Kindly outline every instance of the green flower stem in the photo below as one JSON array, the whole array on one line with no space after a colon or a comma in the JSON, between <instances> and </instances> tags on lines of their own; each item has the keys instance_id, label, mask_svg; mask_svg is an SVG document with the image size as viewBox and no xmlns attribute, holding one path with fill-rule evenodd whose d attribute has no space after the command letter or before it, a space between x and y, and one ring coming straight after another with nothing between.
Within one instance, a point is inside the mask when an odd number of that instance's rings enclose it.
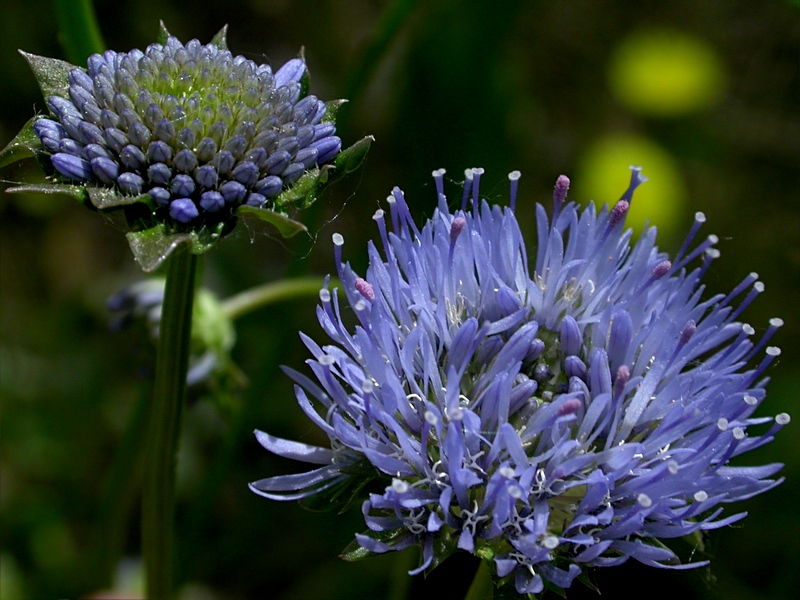
<instances>
[{"instance_id":1,"label":"green flower stem","mask_svg":"<svg viewBox=\"0 0 800 600\"><path fill-rule=\"evenodd\" d=\"M464 600L492 600L494 589L489 566L489 562L485 560L481 560L479 567L474 577L471 585Z\"/></svg>"},{"instance_id":2,"label":"green flower stem","mask_svg":"<svg viewBox=\"0 0 800 600\"><path fill-rule=\"evenodd\" d=\"M89 56L95 53L102 53L106 48L94 13L92 0L55 0L56 15L59 26L59 37L69 62L75 65L84 65Z\"/></svg>"},{"instance_id":3,"label":"green flower stem","mask_svg":"<svg viewBox=\"0 0 800 600\"><path fill-rule=\"evenodd\" d=\"M323 284L319 277L302 277L269 283L252 288L229 298L221 303L223 312L229 319L234 320L256 309L276 302L283 301L299 297L313 296L318 294ZM330 284L331 288L338 284L338 280L332 279Z\"/></svg>"},{"instance_id":4,"label":"green flower stem","mask_svg":"<svg viewBox=\"0 0 800 600\"><path fill-rule=\"evenodd\" d=\"M142 535L147 584L147 599L152 600L169 600L172 594L173 532L176 463L182 408L186 393L186 379L190 346L191 323L197 265L197 255L191 253L188 246L184 245L175 250L167 262L167 273L157 354L154 394L151 412L145 473L142 514Z\"/></svg>"}]
</instances>

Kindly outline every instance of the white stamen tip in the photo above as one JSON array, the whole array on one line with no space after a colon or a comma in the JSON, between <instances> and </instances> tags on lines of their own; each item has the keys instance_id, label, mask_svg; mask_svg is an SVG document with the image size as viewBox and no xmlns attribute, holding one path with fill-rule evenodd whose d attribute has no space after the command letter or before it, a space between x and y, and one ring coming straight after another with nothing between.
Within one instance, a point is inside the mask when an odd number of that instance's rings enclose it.
<instances>
[{"instance_id":1,"label":"white stamen tip","mask_svg":"<svg viewBox=\"0 0 800 600\"><path fill-rule=\"evenodd\" d=\"M399 493L397 494L402 494L408 491L409 487L408 483L400 479L393 478L391 486L394 492Z\"/></svg>"},{"instance_id":2,"label":"white stamen tip","mask_svg":"<svg viewBox=\"0 0 800 600\"><path fill-rule=\"evenodd\" d=\"M362 391L367 394L371 393L374 389L374 385L371 379L366 379L362 382L361 387Z\"/></svg>"},{"instance_id":3,"label":"white stamen tip","mask_svg":"<svg viewBox=\"0 0 800 600\"><path fill-rule=\"evenodd\" d=\"M360 299L356 301L357 302L353 305L353 309L358 312L364 311L367 306L367 305L365 301L366 300Z\"/></svg>"},{"instance_id":4,"label":"white stamen tip","mask_svg":"<svg viewBox=\"0 0 800 600\"><path fill-rule=\"evenodd\" d=\"M318 360L319 364L320 364L324 366L330 366L334 365L336 361L334 357L328 354L323 354Z\"/></svg>"},{"instance_id":5,"label":"white stamen tip","mask_svg":"<svg viewBox=\"0 0 800 600\"><path fill-rule=\"evenodd\" d=\"M519 486L515 485L510 485L508 488L508 493L512 498L519 499L521 498L523 494L522 490Z\"/></svg>"},{"instance_id":6,"label":"white stamen tip","mask_svg":"<svg viewBox=\"0 0 800 600\"><path fill-rule=\"evenodd\" d=\"M706 221L706 217L704 213L699 211L695 213L695 221L699 223L703 223Z\"/></svg>"},{"instance_id":7,"label":"white stamen tip","mask_svg":"<svg viewBox=\"0 0 800 600\"><path fill-rule=\"evenodd\" d=\"M518 170L517 170L510 172L508 175L509 180L514 181L518 181L521 177L521 172Z\"/></svg>"},{"instance_id":8,"label":"white stamen tip","mask_svg":"<svg viewBox=\"0 0 800 600\"><path fill-rule=\"evenodd\" d=\"M745 395L744 398L745 403L751 406L755 406L758 402L757 398L753 396L749 395Z\"/></svg>"},{"instance_id":9,"label":"white stamen tip","mask_svg":"<svg viewBox=\"0 0 800 600\"><path fill-rule=\"evenodd\" d=\"M466 180L472 181L471 180L474 178L473 169L469 168L466 168L464 172Z\"/></svg>"},{"instance_id":10,"label":"white stamen tip","mask_svg":"<svg viewBox=\"0 0 800 600\"><path fill-rule=\"evenodd\" d=\"M478 167L473 167L472 170L473 175L479 175L477 176L483 175L485 171L484 168Z\"/></svg>"},{"instance_id":11,"label":"white stamen tip","mask_svg":"<svg viewBox=\"0 0 800 600\"><path fill-rule=\"evenodd\" d=\"M766 348L766 352L769 356L776 357L780 355L782 350L778 347L772 346Z\"/></svg>"},{"instance_id":12,"label":"white stamen tip","mask_svg":"<svg viewBox=\"0 0 800 600\"><path fill-rule=\"evenodd\" d=\"M332 236L332 240L335 245L338 246L342 246L344 243L344 239L342 235L338 233L334 233Z\"/></svg>"},{"instance_id":13,"label":"white stamen tip","mask_svg":"<svg viewBox=\"0 0 800 600\"><path fill-rule=\"evenodd\" d=\"M432 176L435 177L439 177L443 176L446 172L445 168L442 168L432 171Z\"/></svg>"},{"instance_id":14,"label":"white stamen tip","mask_svg":"<svg viewBox=\"0 0 800 600\"><path fill-rule=\"evenodd\" d=\"M389 194L386 198L387 203L392 204L396 203L396 200L393 195Z\"/></svg>"},{"instance_id":15,"label":"white stamen tip","mask_svg":"<svg viewBox=\"0 0 800 600\"><path fill-rule=\"evenodd\" d=\"M719 241L718 235L712 234L707 237L708 241L713 245L718 243Z\"/></svg>"},{"instance_id":16,"label":"white stamen tip","mask_svg":"<svg viewBox=\"0 0 800 600\"><path fill-rule=\"evenodd\" d=\"M542 540L542 546L550 550L554 549L559 546L559 541L557 537L553 535L546 535Z\"/></svg>"},{"instance_id":17,"label":"white stamen tip","mask_svg":"<svg viewBox=\"0 0 800 600\"><path fill-rule=\"evenodd\" d=\"M381 209L377 209L372 218L377 221L382 220L384 217L385 212Z\"/></svg>"},{"instance_id":18,"label":"white stamen tip","mask_svg":"<svg viewBox=\"0 0 800 600\"><path fill-rule=\"evenodd\" d=\"M781 413L777 415L776 414L775 421L777 424L782 426L787 424L790 423L791 419L790 415L787 413Z\"/></svg>"},{"instance_id":19,"label":"white stamen tip","mask_svg":"<svg viewBox=\"0 0 800 600\"><path fill-rule=\"evenodd\" d=\"M331 294L329 290L324 288L319 290L319 297L322 302L326 303L330 302L331 298Z\"/></svg>"},{"instance_id":20,"label":"white stamen tip","mask_svg":"<svg viewBox=\"0 0 800 600\"><path fill-rule=\"evenodd\" d=\"M437 415L430 411L426 411L424 414L424 419L425 417L426 422L433 426L434 426L438 423L439 419L438 419Z\"/></svg>"},{"instance_id":21,"label":"white stamen tip","mask_svg":"<svg viewBox=\"0 0 800 600\"><path fill-rule=\"evenodd\" d=\"M697 492L693 496L696 502L703 502L707 500L708 499L708 495L705 491L701 490Z\"/></svg>"},{"instance_id":22,"label":"white stamen tip","mask_svg":"<svg viewBox=\"0 0 800 600\"><path fill-rule=\"evenodd\" d=\"M717 422L717 426L720 431L725 431L728 429L729 423L727 419L725 418L719 418Z\"/></svg>"},{"instance_id":23,"label":"white stamen tip","mask_svg":"<svg viewBox=\"0 0 800 600\"><path fill-rule=\"evenodd\" d=\"M769 320L769 324L773 327L774 327L778 328L783 326L784 322L782 319L778 318L773 318Z\"/></svg>"},{"instance_id":24,"label":"white stamen tip","mask_svg":"<svg viewBox=\"0 0 800 600\"><path fill-rule=\"evenodd\" d=\"M755 329L751 326L748 324L743 324L742 328L745 334L749 336L755 334Z\"/></svg>"},{"instance_id":25,"label":"white stamen tip","mask_svg":"<svg viewBox=\"0 0 800 600\"><path fill-rule=\"evenodd\" d=\"M508 479L513 478L515 474L515 472L513 468L509 466L505 466L500 469L499 470L500 475Z\"/></svg>"},{"instance_id":26,"label":"white stamen tip","mask_svg":"<svg viewBox=\"0 0 800 600\"><path fill-rule=\"evenodd\" d=\"M674 460L670 460L667 465L668 470L670 474L674 475L678 473L679 467L678 462Z\"/></svg>"},{"instance_id":27,"label":"white stamen tip","mask_svg":"<svg viewBox=\"0 0 800 600\"><path fill-rule=\"evenodd\" d=\"M455 421L459 421L463 419L463 411L460 407L456 407L454 410L450 411L449 416L451 420Z\"/></svg>"},{"instance_id":28,"label":"white stamen tip","mask_svg":"<svg viewBox=\"0 0 800 600\"><path fill-rule=\"evenodd\" d=\"M642 493L637 496L637 502L640 506L644 508L648 508L652 506L652 499L646 494Z\"/></svg>"},{"instance_id":29,"label":"white stamen tip","mask_svg":"<svg viewBox=\"0 0 800 600\"><path fill-rule=\"evenodd\" d=\"M744 439L745 436L745 432L743 428L739 427L735 427L732 431L733 432L733 436L736 440L740 440Z\"/></svg>"},{"instance_id":30,"label":"white stamen tip","mask_svg":"<svg viewBox=\"0 0 800 600\"><path fill-rule=\"evenodd\" d=\"M759 293L763 292L765 290L765 286L763 282L759 281L758 281L753 284L753 288Z\"/></svg>"}]
</instances>

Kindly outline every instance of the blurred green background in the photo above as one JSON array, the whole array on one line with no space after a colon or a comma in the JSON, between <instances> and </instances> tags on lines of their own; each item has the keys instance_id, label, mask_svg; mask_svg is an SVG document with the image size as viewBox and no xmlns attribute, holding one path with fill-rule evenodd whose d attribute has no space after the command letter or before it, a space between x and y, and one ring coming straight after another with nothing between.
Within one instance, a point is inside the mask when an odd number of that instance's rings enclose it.
<instances>
[{"instance_id":1,"label":"blurred green background","mask_svg":"<svg viewBox=\"0 0 800 600\"><path fill-rule=\"evenodd\" d=\"M707 275L708 294L728 291L750 271L758 271L767 290L743 316L760 333L775 315L787 323L772 341L784 350L768 374L773 377L763 414L796 413L800 348L800 10L790 1L467 1L122 0L96 3L100 26L108 48L142 48L156 38L159 17L183 42L195 37L206 43L225 22L231 51L279 66L304 46L315 94L324 99L348 97L338 129L346 145L369 133L377 139L360 173L333 188L302 217L311 233L285 242L268 230L241 227L204 261L204 284L222 297L289 275L323 275L333 270L330 235L338 231L346 237L345 257L362 270L366 264L366 241L375 233L371 216L395 184L403 188L417 217L430 215L436 202L430 171L444 166L454 196L465 167L484 166L483 193L505 203L509 170L523 171L517 213L527 233L533 234L533 203L548 202L554 179L563 172L572 178L571 200L613 202L625 188L629 163L641 164L651 180L637 192L629 223L639 231L646 219L658 226L662 249L675 253L697 210L707 213L705 232L719 235L722 255ZM138 396L148 390L149 345L132 331L110 333L104 300L116 290L141 278L119 227L64 198L0 194L0 392L2 424L0 455L0 596L3 600L108 597L112 587L134 599L140 583L137 476L132 466L113 476ZM312 298L268 307L238 320L234 359L250 383L222 406L198 391L186 413L178 482L178 560L182 600L392 598L393 581L410 586L414 597L458 598L468 564L454 557L425 583L402 575L417 560L413 552L345 564L336 556L364 525L357 507L342 515L309 512L294 503L273 503L248 492L246 482L298 468L263 452L250 433L255 428L315 443L325 443L296 406L289 381L277 368L281 363L301 370L307 354L296 333L300 329L322 341ZM638 598L657 591L686 598L787 599L800 587L800 438L795 421L768 446L743 457L741 464L786 463L783 486L734 508L752 513L745 521L711 535L706 547L712 571L671 572L630 565L598 572L596 578L605 598ZM0 28L0 146L45 104L18 50L64 58L50 1L4 3ZM19 164L0 173L5 184L24 179L34 168ZM576 583L568 599L597 596Z\"/></svg>"}]
</instances>

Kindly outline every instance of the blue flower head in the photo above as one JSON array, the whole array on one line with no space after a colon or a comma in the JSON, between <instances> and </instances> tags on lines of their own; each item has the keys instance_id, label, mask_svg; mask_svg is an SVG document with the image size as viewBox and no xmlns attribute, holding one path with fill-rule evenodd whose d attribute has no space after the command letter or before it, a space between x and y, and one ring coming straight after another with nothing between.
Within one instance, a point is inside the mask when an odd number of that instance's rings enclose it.
<instances>
[{"instance_id":1,"label":"blue flower head","mask_svg":"<svg viewBox=\"0 0 800 600\"><path fill-rule=\"evenodd\" d=\"M291 60L273 73L272 68L232 54L227 48L224 29L207 45L193 39L184 45L162 26L161 42L130 52L109 51L91 56L85 69L53 59L24 54L41 85L51 117L35 117L0 155L0 165L27 154L35 154L54 175L56 191L68 192L99 210L122 208L134 233L159 227L162 234L193 234L196 251L231 231L238 215L256 216L276 225L287 236L304 228L287 217L288 211L308 206L325 184L357 166L372 138L367 138L344 152L334 124L340 100L325 103L308 93L308 73L303 56ZM130 239L134 252L150 239L145 235ZM45 186L23 186L22 190L41 189ZM162 240L162 246L170 247L170 240Z\"/></svg>"},{"instance_id":2,"label":"blue flower head","mask_svg":"<svg viewBox=\"0 0 800 600\"><path fill-rule=\"evenodd\" d=\"M519 594L540 593L545 583L566 589L586 567L619 565L631 557L647 565L680 569L703 565L708 561L683 563L663 541L721 527L742 519L745 513L723 514L723 505L759 494L779 484L780 463L754 467L729 466L730 459L770 441L790 416L752 417L765 397L766 371L780 350L765 345L783 322L774 318L760 340L752 340L753 328L737 319L764 287L751 273L730 294L705 297L702 277L718 254L715 235L694 242L705 217L699 212L683 245L673 258L657 249L655 228L648 228L635 243L623 223L636 187L646 180L634 166L629 189L612 208L566 202L569 180L562 175L556 183L552 217L538 204L536 243L530 256L514 213L519 172L511 173L511 207L492 206L478 196L482 169L467 169L461 209L451 212L443 191L443 170L434 172L439 208L421 229L412 220L402 192L395 187L388 199L389 215L379 209L375 215L382 247L369 244L369 269L360 277L341 258L343 236L333 235L338 272L349 311L342 309L335 290L321 289L317 318L333 343L322 347L302 336L313 357L308 362L315 379L289 369L301 409L330 437L330 450L255 432L260 443L274 454L317 465L309 472L267 478L250 485L257 494L276 500L306 499L317 494L343 498L354 489L373 489L361 507L367 526L347 558L420 546L421 564L412 574L430 569L457 548L490 561L499 584L514 586ZM351 311L358 323L352 330L344 325L342 314Z\"/></svg>"}]
</instances>

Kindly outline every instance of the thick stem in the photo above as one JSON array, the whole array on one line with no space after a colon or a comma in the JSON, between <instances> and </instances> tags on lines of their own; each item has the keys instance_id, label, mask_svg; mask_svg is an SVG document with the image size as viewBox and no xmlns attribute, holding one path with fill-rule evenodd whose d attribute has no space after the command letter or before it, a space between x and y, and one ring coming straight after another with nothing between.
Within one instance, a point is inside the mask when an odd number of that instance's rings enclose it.
<instances>
[{"instance_id":1,"label":"thick stem","mask_svg":"<svg viewBox=\"0 0 800 600\"><path fill-rule=\"evenodd\" d=\"M69 62L76 65L85 65L88 57L95 53L103 53L105 47L94 12L91 0L55 0L56 15L59 27L59 37Z\"/></svg>"},{"instance_id":2,"label":"thick stem","mask_svg":"<svg viewBox=\"0 0 800 600\"><path fill-rule=\"evenodd\" d=\"M170 600L172 591L174 498L177 453L182 409L186 393L186 379L188 364L197 257L184 246L175 251L168 261L157 354L155 382L146 460L142 513L142 534L147 583L147 599L152 600Z\"/></svg>"},{"instance_id":3,"label":"thick stem","mask_svg":"<svg viewBox=\"0 0 800 600\"><path fill-rule=\"evenodd\" d=\"M222 303L222 308L228 318L234 320L255 309L277 302L297 297L316 296L323 285L321 279L317 277L303 277L273 282L252 288L229 298ZM338 280L332 280L330 286L334 286Z\"/></svg>"},{"instance_id":4,"label":"thick stem","mask_svg":"<svg viewBox=\"0 0 800 600\"><path fill-rule=\"evenodd\" d=\"M491 600L493 597L493 585L490 571L489 562L485 560L481 560L479 567L474 577L471 585L464 600Z\"/></svg>"}]
</instances>

